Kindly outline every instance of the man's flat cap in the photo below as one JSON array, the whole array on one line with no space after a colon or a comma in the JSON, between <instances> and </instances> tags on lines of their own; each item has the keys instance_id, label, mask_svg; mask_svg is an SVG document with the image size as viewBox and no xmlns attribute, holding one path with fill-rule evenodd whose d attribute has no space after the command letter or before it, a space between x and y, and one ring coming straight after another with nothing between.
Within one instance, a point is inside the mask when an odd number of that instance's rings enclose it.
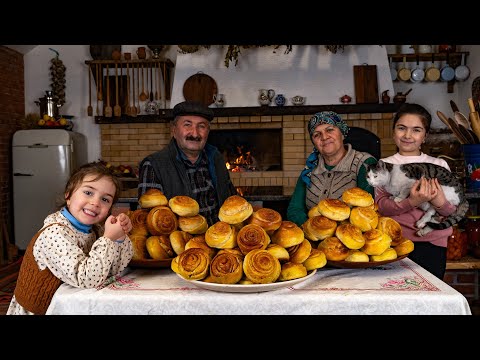
<instances>
[{"instance_id":1,"label":"man's flat cap","mask_svg":"<svg viewBox=\"0 0 480 360\"><path fill-rule=\"evenodd\" d=\"M192 101L186 101L178 103L174 106L173 110L173 114L174 118L178 116L191 115L195 115L203 117L209 121L213 121L214 115L213 110L209 108L201 103Z\"/></svg>"}]
</instances>

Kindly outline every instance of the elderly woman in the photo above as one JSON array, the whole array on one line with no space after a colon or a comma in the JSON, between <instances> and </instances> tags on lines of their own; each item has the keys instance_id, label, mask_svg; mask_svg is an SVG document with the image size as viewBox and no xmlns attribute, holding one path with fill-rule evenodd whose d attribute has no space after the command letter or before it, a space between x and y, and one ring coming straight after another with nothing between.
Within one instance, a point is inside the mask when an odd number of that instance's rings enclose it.
<instances>
[{"instance_id":1,"label":"elderly woman","mask_svg":"<svg viewBox=\"0 0 480 360\"><path fill-rule=\"evenodd\" d=\"M308 210L317 205L324 198L340 199L345 190L355 187L359 187L374 195L374 189L366 182L366 169L364 164L374 164L378 161L371 154L354 150L350 144L344 144L344 139L350 129L337 113L329 111L316 113L309 121L308 129L314 149L307 159L305 168L301 172L287 210L287 219L301 226L308 218Z\"/></svg>"}]
</instances>

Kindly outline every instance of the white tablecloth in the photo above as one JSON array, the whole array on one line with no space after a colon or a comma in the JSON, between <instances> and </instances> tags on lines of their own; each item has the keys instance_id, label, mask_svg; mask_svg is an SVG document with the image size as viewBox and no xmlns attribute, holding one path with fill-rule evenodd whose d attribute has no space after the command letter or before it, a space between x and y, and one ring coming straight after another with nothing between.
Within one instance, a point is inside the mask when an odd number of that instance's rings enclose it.
<instances>
[{"instance_id":1,"label":"white tablecloth","mask_svg":"<svg viewBox=\"0 0 480 360\"><path fill-rule=\"evenodd\" d=\"M310 278L293 286L268 292L246 293L231 293L212 291L200 288L188 281L181 279L169 269L127 269L122 276L112 277L100 289L80 289L64 284L58 289L46 314L101 314L176 315L197 314L202 315L215 314L224 315L237 314L241 315L308 314L382 315L389 314L431 314L472 315L468 303L463 295L407 258L398 262L366 269L339 269L327 267L320 269Z\"/></svg>"}]
</instances>

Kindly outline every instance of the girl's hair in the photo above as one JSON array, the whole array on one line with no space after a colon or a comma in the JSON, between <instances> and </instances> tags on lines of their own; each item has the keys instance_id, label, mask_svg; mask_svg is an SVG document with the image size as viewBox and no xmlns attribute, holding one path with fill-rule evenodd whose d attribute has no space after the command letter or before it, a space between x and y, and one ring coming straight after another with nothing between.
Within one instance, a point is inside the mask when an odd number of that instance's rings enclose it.
<instances>
[{"instance_id":1,"label":"girl's hair","mask_svg":"<svg viewBox=\"0 0 480 360\"><path fill-rule=\"evenodd\" d=\"M403 103L399 108L394 117L393 122L393 130L397 122L403 115L408 114L418 115L420 118L424 127L425 127L426 133L429 133L432 118L430 114L423 106L413 103Z\"/></svg>"},{"instance_id":2,"label":"girl's hair","mask_svg":"<svg viewBox=\"0 0 480 360\"><path fill-rule=\"evenodd\" d=\"M95 176L92 181L96 181L104 177L108 178L112 181L116 188L115 193L112 204L113 204L118 200L120 193L121 187L121 183L118 177L114 175L110 169L106 167L103 163L99 162L92 162L81 166L75 170L66 184L64 193L66 196L61 207L66 206L66 200L70 198L74 191L79 187L86 177L91 175Z\"/></svg>"}]
</instances>

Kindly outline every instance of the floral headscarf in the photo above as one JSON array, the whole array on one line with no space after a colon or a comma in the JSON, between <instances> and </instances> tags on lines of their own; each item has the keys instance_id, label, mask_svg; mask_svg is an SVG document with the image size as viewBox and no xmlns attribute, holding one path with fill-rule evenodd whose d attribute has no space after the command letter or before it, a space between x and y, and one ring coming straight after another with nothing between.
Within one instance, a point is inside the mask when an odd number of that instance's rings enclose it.
<instances>
[{"instance_id":1,"label":"floral headscarf","mask_svg":"<svg viewBox=\"0 0 480 360\"><path fill-rule=\"evenodd\" d=\"M330 124L338 127L343 135L347 135L349 128L348 126L337 113L330 111L324 111L315 114L309 121L308 126L308 130L311 137L315 129L318 125L325 124Z\"/></svg>"}]
</instances>

